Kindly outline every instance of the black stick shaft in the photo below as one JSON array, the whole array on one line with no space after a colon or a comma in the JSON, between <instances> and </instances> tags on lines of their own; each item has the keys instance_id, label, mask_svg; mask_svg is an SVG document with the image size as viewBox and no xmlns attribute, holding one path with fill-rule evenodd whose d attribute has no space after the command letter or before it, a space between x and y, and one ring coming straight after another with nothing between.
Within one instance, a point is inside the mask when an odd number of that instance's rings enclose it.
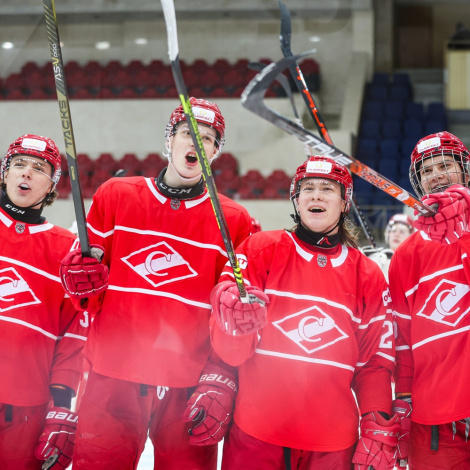
<instances>
[{"instance_id":1,"label":"black stick shaft","mask_svg":"<svg viewBox=\"0 0 470 470\"><path fill-rule=\"evenodd\" d=\"M67 90L64 72L64 68L60 43L54 0L43 0L43 4L45 15L46 26L54 75L62 129L71 185L73 201L81 249L83 256L91 256L91 253L86 222L86 217L79 179L76 149Z\"/></svg>"}]
</instances>

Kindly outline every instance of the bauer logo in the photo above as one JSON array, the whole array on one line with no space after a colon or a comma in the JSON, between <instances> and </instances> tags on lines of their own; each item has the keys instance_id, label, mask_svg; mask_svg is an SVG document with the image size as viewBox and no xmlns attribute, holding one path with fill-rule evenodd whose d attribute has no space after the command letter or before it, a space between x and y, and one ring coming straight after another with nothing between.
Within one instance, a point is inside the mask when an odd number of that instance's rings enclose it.
<instances>
[{"instance_id":1,"label":"bauer logo","mask_svg":"<svg viewBox=\"0 0 470 470\"><path fill-rule=\"evenodd\" d=\"M196 120L199 121L204 121L210 123L214 123L215 118L215 114L214 111L198 107L192 107L193 114Z\"/></svg>"},{"instance_id":2,"label":"bauer logo","mask_svg":"<svg viewBox=\"0 0 470 470\"><path fill-rule=\"evenodd\" d=\"M4 312L13 309L41 303L27 283L14 268L7 268L0 271L0 312Z\"/></svg>"},{"instance_id":3,"label":"bauer logo","mask_svg":"<svg viewBox=\"0 0 470 470\"><path fill-rule=\"evenodd\" d=\"M328 347L348 337L335 323L333 319L317 306L314 306L289 315L282 319L272 323L277 328L287 337L296 344L303 350L309 354Z\"/></svg>"},{"instance_id":4,"label":"bauer logo","mask_svg":"<svg viewBox=\"0 0 470 470\"><path fill-rule=\"evenodd\" d=\"M431 293L420 310L417 315L425 317L433 321L451 326L456 326L466 315L470 310L470 288L468 285L446 280L445 279L440 281Z\"/></svg>"},{"instance_id":5,"label":"bauer logo","mask_svg":"<svg viewBox=\"0 0 470 470\"><path fill-rule=\"evenodd\" d=\"M309 173L318 173L327 174L331 173L332 167L332 166L331 162L321 161L308 161L306 171Z\"/></svg>"},{"instance_id":6,"label":"bauer logo","mask_svg":"<svg viewBox=\"0 0 470 470\"><path fill-rule=\"evenodd\" d=\"M154 245L149 246L141 250L137 251L122 259L129 266L153 286L158 287L162 285L188 278L194 277L198 274L181 255L165 242L161 242Z\"/></svg>"}]
</instances>

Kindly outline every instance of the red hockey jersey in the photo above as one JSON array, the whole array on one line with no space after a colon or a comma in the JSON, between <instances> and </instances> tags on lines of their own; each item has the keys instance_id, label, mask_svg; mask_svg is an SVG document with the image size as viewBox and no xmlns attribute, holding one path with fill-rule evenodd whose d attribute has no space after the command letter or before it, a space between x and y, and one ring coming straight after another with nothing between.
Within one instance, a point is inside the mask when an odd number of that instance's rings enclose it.
<instances>
[{"instance_id":1,"label":"red hockey jersey","mask_svg":"<svg viewBox=\"0 0 470 470\"><path fill-rule=\"evenodd\" d=\"M229 364L239 366L239 389L233 419L243 431L256 438L272 444L311 451L333 451L345 449L353 445L358 439L358 411L353 389L356 395L362 413L377 410L390 413L391 401L391 373L394 363L394 342L392 326L392 310L386 282L380 268L358 250L339 245L327 250L314 248L298 239L295 234L284 231L255 233L238 248L237 255L246 283L263 289L270 299L268 307L268 325L257 334L233 337L225 334L211 320L211 337L215 351ZM221 282L234 277L227 269L221 277Z\"/></svg>"},{"instance_id":2,"label":"red hockey jersey","mask_svg":"<svg viewBox=\"0 0 470 470\"><path fill-rule=\"evenodd\" d=\"M390 268L390 287L398 330L397 342L396 392L412 392L413 422L429 425L444 424L470 416L470 271L468 254L470 250L470 235L466 235L454 244L444 246L423 238L421 233L417 232L404 242L393 255Z\"/></svg>"},{"instance_id":3,"label":"red hockey jersey","mask_svg":"<svg viewBox=\"0 0 470 470\"><path fill-rule=\"evenodd\" d=\"M92 362L94 371L103 375L133 382L174 387L196 386L210 350L209 319L211 310L209 295L228 259L207 190L197 198L186 200L172 200L159 193L152 178L130 177L111 179L100 187L93 198L88 217L91 243L102 245L105 251L104 261L109 267L109 286L103 297L100 311L96 315L86 347L86 355ZM232 240L235 247L250 234L251 219L245 208L220 194L220 199Z\"/></svg>"},{"instance_id":4,"label":"red hockey jersey","mask_svg":"<svg viewBox=\"0 0 470 470\"><path fill-rule=\"evenodd\" d=\"M4 211L0 209L0 375L0 403L22 406L32 406L46 403L51 399L49 384L63 384L76 391L83 371L84 359L82 352L89 326L88 312L76 312L69 298L64 298L64 291L59 278L60 263L70 249L76 238L71 232L48 223L33 225L11 219Z\"/></svg>"}]
</instances>

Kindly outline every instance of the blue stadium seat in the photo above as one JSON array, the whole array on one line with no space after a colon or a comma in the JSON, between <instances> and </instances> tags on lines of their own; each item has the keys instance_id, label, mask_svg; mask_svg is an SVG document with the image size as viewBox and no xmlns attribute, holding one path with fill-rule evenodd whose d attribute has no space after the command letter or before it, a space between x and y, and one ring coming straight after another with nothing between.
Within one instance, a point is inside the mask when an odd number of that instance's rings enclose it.
<instances>
[{"instance_id":1,"label":"blue stadium seat","mask_svg":"<svg viewBox=\"0 0 470 470\"><path fill-rule=\"evenodd\" d=\"M382 133L383 137L387 138L396 139L400 139L402 134L402 127L401 122L395 120L387 119L383 121L382 126Z\"/></svg>"},{"instance_id":2,"label":"blue stadium seat","mask_svg":"<svg viewBox=\"0 0 470 470\"><path fill-rule=\"evenodd\" d=\"M408 86L399 84L400 85L396 85L392 84L390 87L389 92L389 99L392 100L401 101L406 102L411 100L411 90Z\"/></svg>"},{"instance_id":3,"label":"blue stadium seat","mask_svg":"<svg viewBox=\"0 0 470 470\"><path fill-rule=\"evenodd\" d=\"M407 137L402 140L401 145L401 151L402 157L408 159L409 162L410 160L411 154L418 141L420 138Z\"/></svg>"},{"instance_id":4,"label":"blue stadium seat","mask_svg":"<svg viewBox=\"0 0 470 470\"><path fill-rule=\"evenodd\" d=\"M365 95L367 100L376 101L386 101L388 96L388 85L383 85L371 83L366 86L366 91Z\"/></svg>"},{"instance_id":5,"label":"blue stadium seat","mask_svg":"<svg viewBox=\"0 0 470 470\"><path fill-rule=\"evenodd\" d=\"M358 204L365 205L373 204L374 186L369 183L363 179L354 175L353 176L353 192Z\"/></svg>"},{"instance_id":6,"label":"blue stadium seat","mask_svg":"<svg viewBox=\"0 0 470 470\"><path fill-rule=\"evenodd\" d=\"M383 102L377 101L366 101L363 106L362 119L382 119L384 116L383 106Z\"/></svg>"},{"instance_id":7,"label":"blue stadium seat","mask_svg":"<svg viewBox=\"0 0 470 470\"><path fill-rule=\"evenodd\" d=\"M399 144L400 141L397 139L384 139L379 142L380 159L397 160L401 156Z\"/></svg>"},{"instance_id":8,"label":"blue stadium seat","mask_svg":"<svg viewBox=\"0 0 470 470\"><path fill-rule=\"evenodd\" d=\"M404 137L415 138L417 142L417 140L424 136L424 127L422 121L414 118L410 118L405 120L403 124L403 133Z\"/></svg>"},{"instance_id":9,"label":"blue stadium seat","mask_svg":"<svg viewBox=\"0 0 470 470\"><path fill-rule=\"evenodd\" d=\"M405 113L407 118L413 118L421 120L424 120L424 106L422 103L412 102L408 102L410 103L406 103L405 109Z\"/></svg>"},{"instance_id":10,"label":"blue stadium seat","mask_svg":"<svg viewBox=\"0 0 470 470\"><path fill-rule=\"evenodd\" d=\"M384 73L380 73L376 72L373 76L372 83L377 84L384 85L388 85L390 80L389 75L390 74Z\"/></svg>"},{"instance_id":11,"label":"blue stadium seat","mask_svg":"<svg viewBox=\"0 0 470 470\"><path fill-rule=\"evenodd\" d=\"M405 108L403 102L397 101L388 101L384 103L384 114L386 119L390 119L401 120L404 118L405 112Z\"/></svg>"},{"instance_id":12,"label":"blue stadium seat","mask_svg":"<svg viewBox=\"0 0 470 470\"><path fill-rule=\"evenodd\" d=\"M378 157L378 149L377 145L378 141L375 137L370 139L366 138L362 138L358 140L357 153L356 157L361 161L369 165L369 166L373 166Z\"/></svg>"},{"instance_id":13,"label":"blue stadium seat","mask_svg":"<svg viewBox=\"0 0 470 470\"><path fill-rule=\"evenodd\" d=\"M434 118L436 119L426 120L424 128L425 128L425 135L427 135L447 130L447 123L445 119L444 118L440 119L438 118Z\"/></svg>"},{"instance_id":14,"label":"blue stadium seat","mask_svg":"<svg viewBox=\"0 0 470 470\"><path fill-rule=\"evenodd\" d=\"M361 138L378 138L381 133L381 122L377 120L371 119L366 119L361 122L360 130L360 134Z\"/></svg>"},{"instance_id":15,"label":"blue stadium seat","mask_svg":"<svg viewBox=\"0 0 470 470\"><path fill-rule=\"evenodd\" d=\"M408 73L400 73L398 72L393 74L392 79L392 83L395 85L403 85L411 87L411 82L410 77Z\"/></svg>"}]
</instances>

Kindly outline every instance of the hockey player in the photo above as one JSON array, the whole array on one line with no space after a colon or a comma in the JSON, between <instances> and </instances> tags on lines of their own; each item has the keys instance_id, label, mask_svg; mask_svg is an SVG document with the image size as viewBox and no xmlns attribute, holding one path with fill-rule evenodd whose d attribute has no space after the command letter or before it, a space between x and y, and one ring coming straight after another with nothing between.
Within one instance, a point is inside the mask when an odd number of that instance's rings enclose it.
<instances>
[{"instance_id":1,"label":"hockey player","mask_svg":"<svg viewBox=\"0 0 470 470\"><path fill-rule=\"evenodd\" d=\"M48 223L42 215L43 208L52 204L57 195L55 189L60 177L60 153L55 143L49 138L27 134L18 138L10 145L1 165L0 222L0 324L0 469L5 470L39 470L47 458L47 468L67 468L71 461L77 417L71 410L71 401L78 387L84 364L82 353L88 330L88 316L86 312L78 314L69 299L65 298L58 274L61 261L71 248L76 238L71 232Z\"/></svg>"},{"instance_id":2,"label":"hockey player","mask_svg":"<svg viewBox=\"0 0 470 470\"><path fill-rule=\"evenodd\" d=\"M390 219L385 230L384 238L387 247L375 249L366 248L362 250L368 257L376 262L380 267L387 281L388 281L388 271L392 255L403 241L414 232L413 220L411 216L401 213L393 215Z\"/></svg>"},{"instance_id":3,"label":"hockey player","mask_svg":"<svg viewBox=\"0 0 470 470\"><path fill-rule=\"evenodd\" d=\"M290 191L296 225L293 230L266 231L252 235L237 250L251 303L242 303L229 271L226 267L212 295L211 339L215 350L225 362L238 367L239 381L233 424L225 441L222 466L223 470L294 469L351 469L353 462L357 469L393 469L395 462L395 452L399 426L397 417L390 418L392 397L391 378L395 355L390 298L386 282L378 266L359 251L346 218L351 203L353 184L348 170L327 157L312 156L296 170ZM359 415L355 394L362 416L360 423L362 437L358 441Z\"/></svg>"},{"instance_id":4,"label":"hockey player","mask_svg":"<svg viewBox=\"0 0 470 470\"><path fill-rule=\"evenodd\" d=\"M233 369L210 354L209 321L211 309L209 296L228 258L204 182L183 109L180 105L171 115L165 134L168 165L157 178L131 177L110 179L96 191L87 219L90 232L90 241L104 248L104 266L109 269L109 286L96 260L73 253L62 264L62 279L68 292L96 315L86 347L85 353L92 366L80 408L78 433L73 470L135 469L148 435L154 444L155 469L215 469L217 462L217 442L222 438L230 423L236 385ZM224 142L225 122L218 106L206 100L190 98L207 157L212 161L221 152ZM231 236L236 247L250 234L251 222L248 212L240 205L221 195L220 199Z\"/></svg>"},{"instance_id":5,"label":"hockey player","mask_svg":"<svg viewBox=\"0 0 470 470\"><path fill-rule=\"evenodd\" d=\"M420 230L408 238L397 250L392 259L390 269L390 287L397 325L396 408L407 418L403 420L399 450L400 466L405 469L407 462L411 470L448 469L470 469L470 443L469 439L470 417L470 345L468 337L470 326L470 272L468 264L468 255L470 248L470 236L468 232L469 178L469 152L460 139L448 132L440 132L423 138L418 142L411 155L410 179L416 192L427 205L438 205L436 217L418 217L415 226Z\"/></svg>"}]
</instances>

